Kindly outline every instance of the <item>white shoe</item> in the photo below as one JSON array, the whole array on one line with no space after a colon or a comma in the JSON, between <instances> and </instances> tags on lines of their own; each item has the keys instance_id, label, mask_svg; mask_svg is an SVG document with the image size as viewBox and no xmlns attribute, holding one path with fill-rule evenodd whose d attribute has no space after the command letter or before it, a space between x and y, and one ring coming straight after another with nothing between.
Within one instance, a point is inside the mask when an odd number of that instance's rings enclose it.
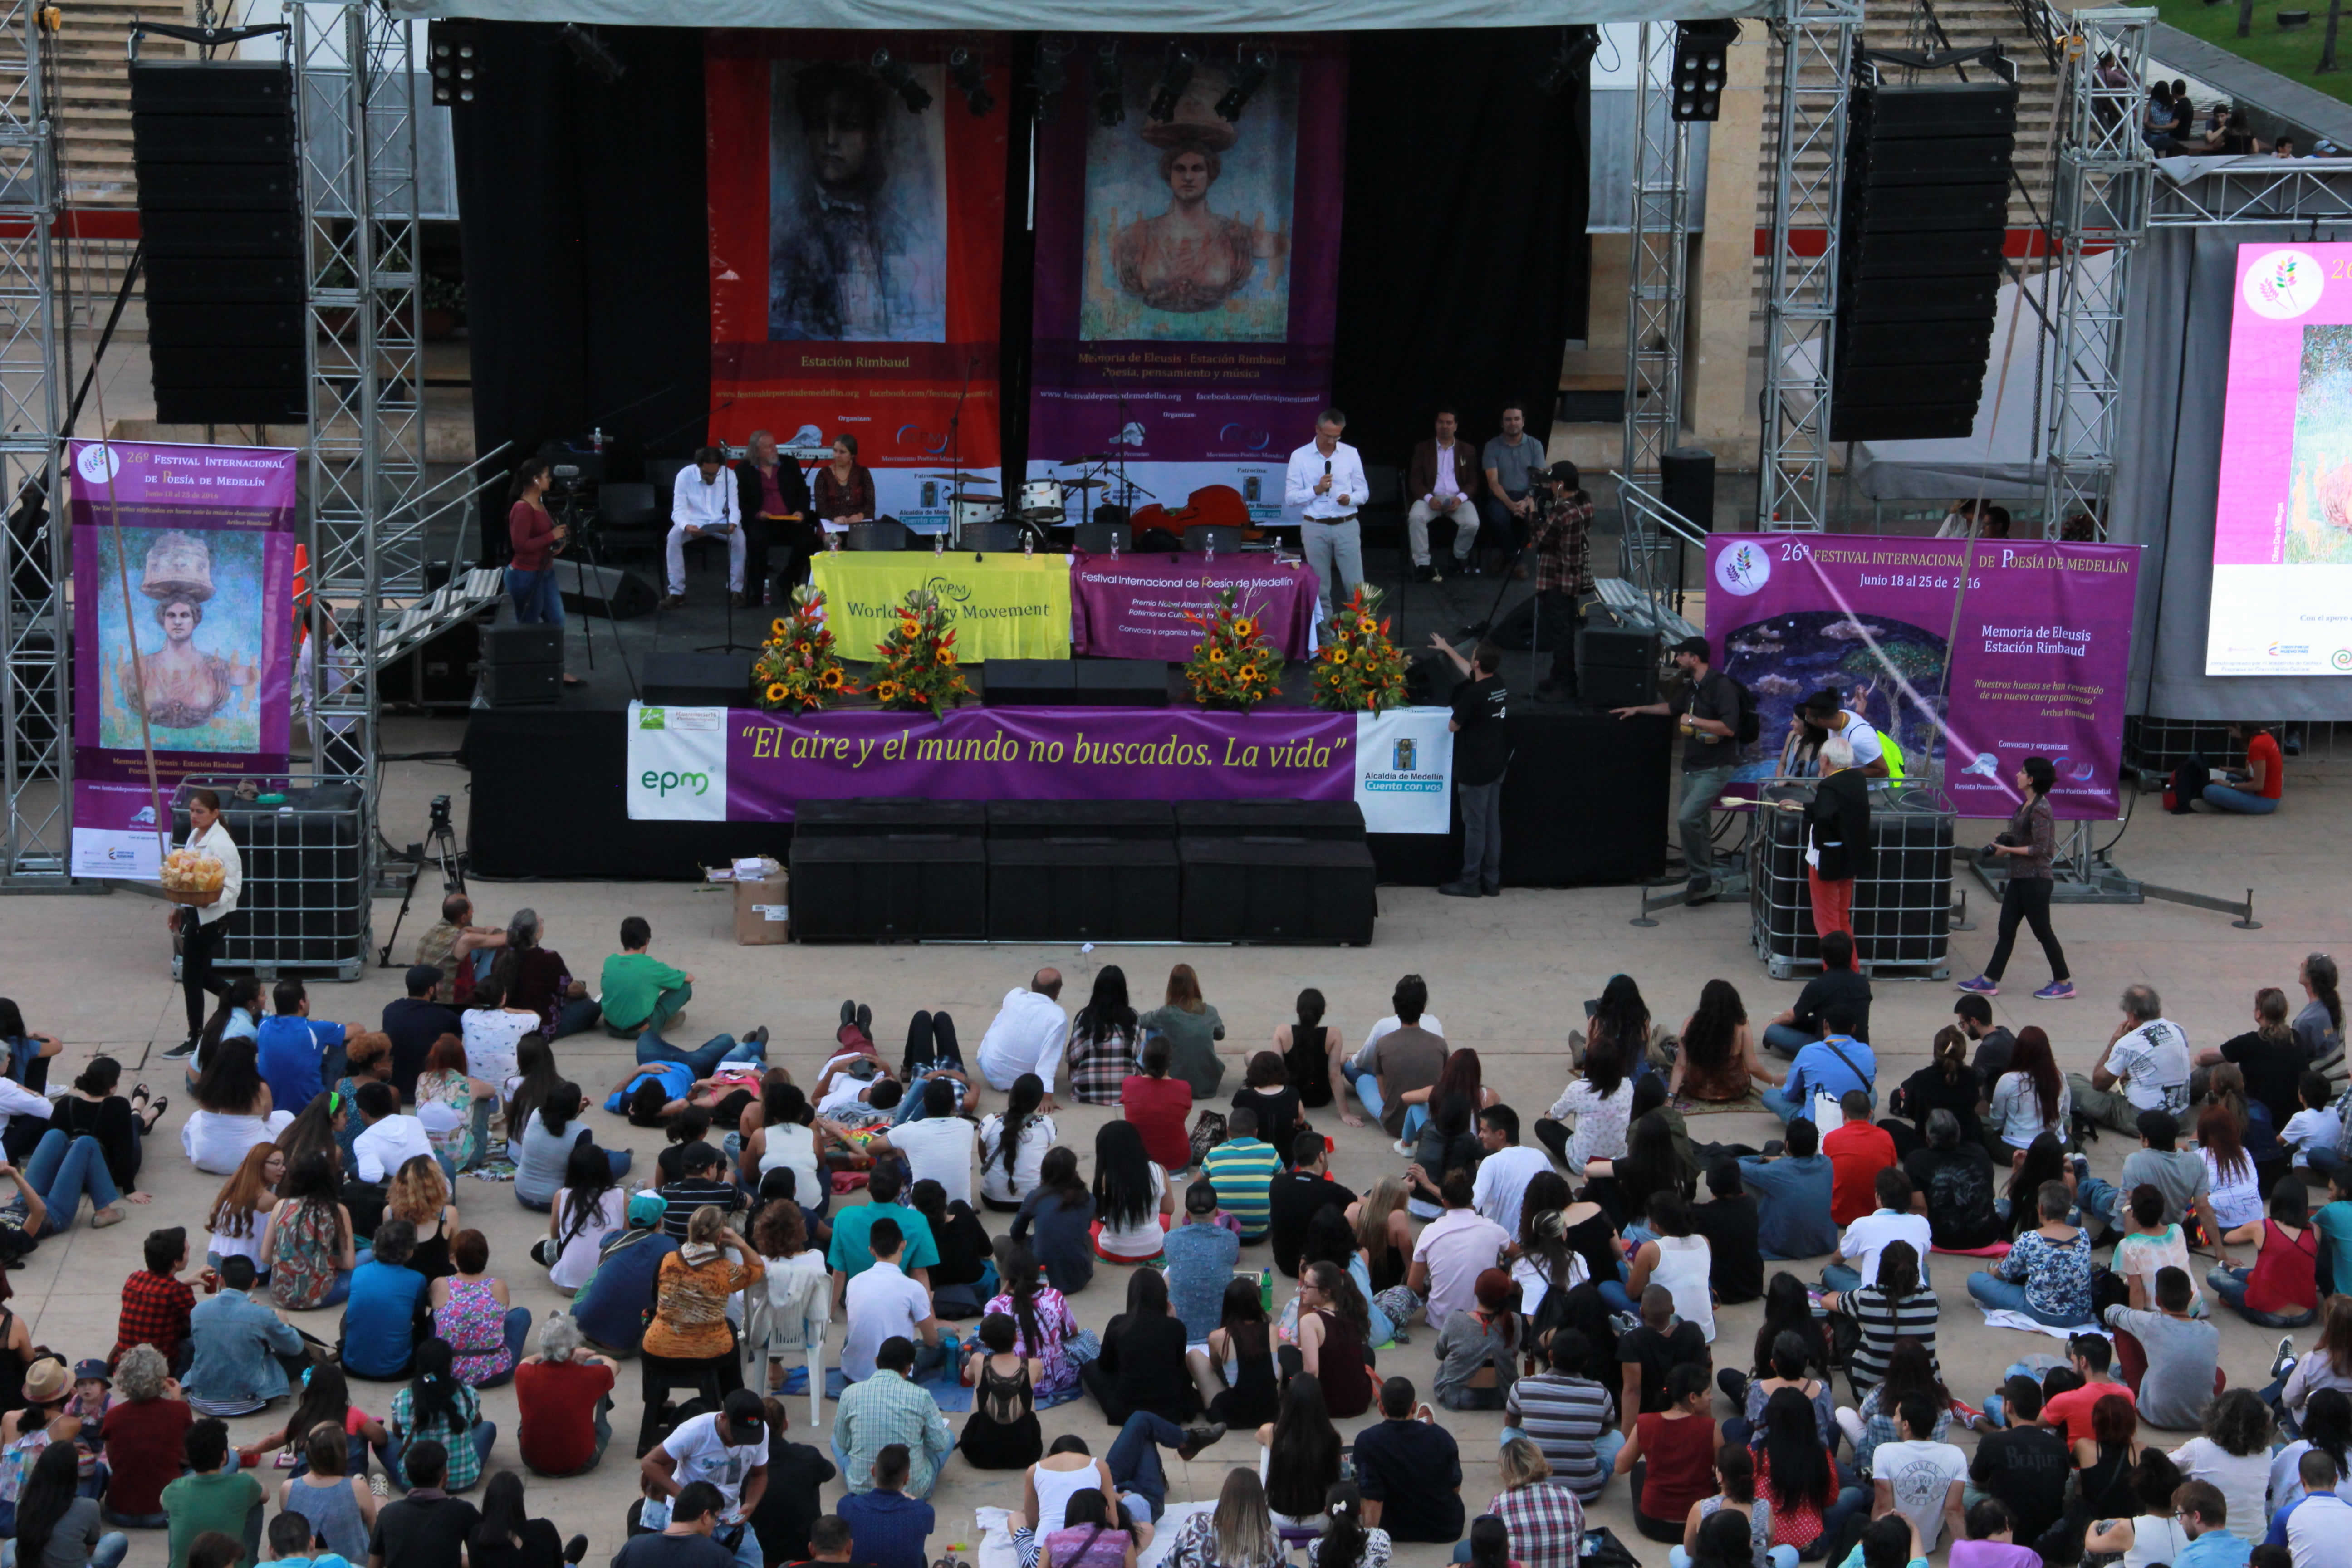
<instances>
[{"instance_id":1,"label":"white shoe","mask_svg":"<svg viewBox=\"0 0 2352 1568\"><path fill-rule=\"evenodd\" d=\"M1411 1158L1417 1152L1417 1144L1413 1142L1403 1139L1398 1139L1392 1143L1392 1147L1397 1153Z\"/></svg>"}]
</instances>

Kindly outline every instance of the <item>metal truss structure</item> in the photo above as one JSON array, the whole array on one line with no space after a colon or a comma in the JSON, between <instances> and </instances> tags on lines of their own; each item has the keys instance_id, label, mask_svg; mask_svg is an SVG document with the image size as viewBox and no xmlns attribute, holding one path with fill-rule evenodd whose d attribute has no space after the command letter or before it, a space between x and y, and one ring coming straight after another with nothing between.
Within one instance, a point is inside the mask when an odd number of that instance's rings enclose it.
<instances>
[{"instance_id":1,"label":"metal truss structure","mask_svg":"<svg viewBox=\"0 0 2352 1568\"><path fill-rule=\"evenodd\" d=\"M2151 227L2210 226L2288 223L2352 223L2352 158L2282 160L2270 159L2233 161L2183 183L2157 180L2147 219Z\"/></svg>"},{"instance_id":2,"label":"metal truss structure","mask_svg":"<svg viewBox=\"0 0 2352 1568\"><path fill-rule=\"evenodd\" d=\"M2158 14L2153 8L2112 8L2078 10L2063 18L2066 31L2058 118L2059 141L2052 217L2059 285L2054 323L2057 354L2048 410L2043 520L2046 536L2056 538L2069 520L2087 516L2094 538L2105 538L2125 374L2125 331L2134 250L2149 225L2153 163L2137 132L2148 37Z\"/></svg>"},{"instance_id":3,"label":"metal truss structure","mask_svg":"<svg viewBox=\"0 0 2352 1568\"><path fill-rule=\"evenodd\" d=\"M1676 29L1673 22L1644 22L1641 24L1632 220L1622 476L1655 478L1664 453L1676 445L1681 422L1690 225L1688 184L1689 123L1671 116L1672 79Z\"/></svg>"}]
</instances>

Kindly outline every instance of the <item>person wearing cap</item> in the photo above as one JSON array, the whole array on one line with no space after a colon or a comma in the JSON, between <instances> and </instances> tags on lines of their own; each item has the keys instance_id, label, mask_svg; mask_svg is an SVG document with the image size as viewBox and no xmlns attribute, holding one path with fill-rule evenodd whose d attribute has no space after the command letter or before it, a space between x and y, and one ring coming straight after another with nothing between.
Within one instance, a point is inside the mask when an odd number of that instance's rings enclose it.
<instances>
[{"instance_id":1,"label":"person wearing cap","mask_svg":"<svg viewBox=\"0 0 2352 1568\"><path fill-rule=\"evenodd\" d=\"M1679 720L1683 737L1683 785L1676 820L1687 876L1686 903L1696 905L1713 899L1715 872L1710 813L1733 777L1740 752L1741 688L1729 676L1711 668L1711 646L1704 637L1693 636L1675 645L1672 659L1685 681L1669 700L1612 710L1620 720L1638 714L1671 716Z\"/></svg>"},{"instance_id":2,"label":"person wearing cap","mask_svg":"<svg viewBox=\"0 0 2352 1568\"><path fill-rule=\"evenodd\" d=\"M766 1491L768 1450L765 1414L760 1394L739 1387L727 1393L721 1410L684 1420L642 1458L640 1469L653 1496L664 1500L678 1497L687 1487L700 1481L716 1488L723 1500L713 1539L730 1551L739 1568L764 1568L761 1544L748 1520Z\"/></svg>"},{"instance_id":3,"label":"person wearing cap","mask_svg":"<svg viewBox=\"0 0 2352 1568\"><path fill-rule=\"evenodd\" d=\"M420 963L405 972L405 995L385 1005L381 1018L382 1032L392 1040L393 1082L404 1100L414 1102L416 1083L433 1047L443 1035L460 1035L462 1025L456 1010L446 1005L445 978L438 965Z\"/></svg>"},{"instance_id":4,"label":"person wearing cap","mask_svg":"<svg viewBox=\"0 0 2352 1568\"><path fill-rule=\"evenodd\" d=\"M674 608L685 604L684 545L709 533L724 537L729 555L729 585L732 605L743 606L747 548L737 483L722 481L724 455L715 447L703 447L695 453L693 472L679 471L673 485L672 526L667 540L667 595L663 606Z\"/></svg>"},{"instance_id":5,"label":"person wearing cap","mask_svg":"<svg viewBox=\"0 0 2352 1568\"><path fill-rule=\"evenodd\" d=\"M1301 550L1319 582L1321 609L1328 624L1363 580L1359 511L1370 489L1359 451L1340 439L1348 419L1337 407L1325 409L1317 418L1315 439L1291 452L1286 468L1284 507L1301 512Z\"/></svg>"},{"instance_id":6,"label":"person wearing cap","mask_svg":"<svg viewBox=\"0 0 2352 1568\"><path fill-rule=\"evenodd\" d=\"M1171 1229L1162 1242L1171 1311L1185 1324L1187 1346L1203 1345L1222 1320L1223 1293L1237 1267L1240 1243L1237 1232L1218 1223L1218 1199L1214 1184L1204 1177L1192 1182L1185 1191L1185 1221Z\"/></svg>"},{"instance_id":7,"label":"person wearing cap","mask_svg":"<svg viewBox=\"0 0 2352 1568\"><path fill-rule=\"evenodd\" d=\"M679 1243L666 1234L663 1226L667 1205L658 1193L639 1192L628 1200L625 1230L604 1242L596 1268L574 1295L573 1316L583 1332L597 1347L619 1354L635 1354L639 1349L646 1310L652 1306L656 1281L663 1258L678 1250Z\"/></svg>"},{"instance_id":8,"label":"person wearing cap","mask_svg":"<svg viewBox=\"0 0 2352 1568\"><path fill-rule=\"evenodd\" d=\"M1538 701L1571 701L1579 691L1574 650L1580 596L1592 590L1590 564L1590 527L1594 509L1590 496L1581 489L1578 466L1562 459L1537 479L1549 493L1530 541L1536 558L1537 612L1540 626L1540 643L1549 644L1553 654L1549 672L1535 689Z\"/></svg>"}]
</instances>

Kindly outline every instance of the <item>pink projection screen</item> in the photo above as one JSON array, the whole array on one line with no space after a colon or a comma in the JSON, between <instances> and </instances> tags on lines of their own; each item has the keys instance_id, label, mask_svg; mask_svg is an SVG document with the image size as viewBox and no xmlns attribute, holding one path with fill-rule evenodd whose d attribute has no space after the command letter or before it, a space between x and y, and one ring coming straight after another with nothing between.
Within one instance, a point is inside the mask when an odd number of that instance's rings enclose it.
<instances>
[{"instance_id":1,"label":"pink projection screen","mask_svg":"<svg viewBox=\"0 0 2352 1568\"><path fill-rule=\"evenodd\" d=\"M2206 671L2208 675L2352 675L2352 243L2263 243L2239 246L2219 479Z\"/></svg>"}]
</instances>

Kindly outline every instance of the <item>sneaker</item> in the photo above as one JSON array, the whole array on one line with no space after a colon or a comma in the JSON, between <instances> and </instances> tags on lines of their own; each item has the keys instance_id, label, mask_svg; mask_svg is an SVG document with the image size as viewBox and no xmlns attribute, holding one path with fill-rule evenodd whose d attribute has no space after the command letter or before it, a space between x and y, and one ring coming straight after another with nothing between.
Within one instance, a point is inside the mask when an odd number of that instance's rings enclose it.
<instances>
[{"instance_id":1,"label":"sneaker","mask_svg":"<svg viewBox=\"0 0 2352 1568\"><path fill-rule=\"evenodd\" d=\"M194 1053L199 1044L198 1037L192 1035L181 1043L162 1052L161 1058L176 1060L188 1058Z\"/></svg>"},{"instance_id":2,"label":"sneaker","mask_svg":"<svg viewBox=\"0 0 2352 1568\"><path fill-rule=\"evenodd\" d=\"M1959 982L1957 988L1961 991L1982 995L1990 996L1998 994L1998 986L1996 983L1980 974L1973 978Z\"/></svg>"},{"instance_id":3,"label":"sneaker","mask_svg":"<svg viewBox=\"0 0 2352 1568\"><path fill-rule=\"evenodd\" d=\"M2284 1375L2296 1363L2294 1340L2292 1334L2282 1336L2278 1343L2273 1362L2271 1368L2271 1375L2275 1378Z\"/></svg>"},{"instance_id":4,"label":"sneaker","mask_svg":"<svg viewBox=\"0 0 2352 1568\"><path fill-rule=\"evenodd\" d=\"M1780 1157L1786 1151L1785 1142L1781 1140L1769 1140L1762 1148L1761 1153L1766 1159Z\"/></svg>"},{"instance_id":5,"label":"sneaker","mask_svg":"<svg viewBox=\"0 0 2352 1568\"><path fill-rule=\"evenodd\" d=\"M1642 1321L1636 1314L1626 1312L1612 1313L1611 1321L1613 1329L1621 1334L1633 1333L1642 1326Z\"/></svg>"},{"instance_id":6,"label":"sneaker","mask_svg":"<svg viewBox=\"0 0 2352 1568\"><path fill-rule=\"evenodd\" d=\"M2071 1000L2075 998L2076 993L2070 981L2057 981L2031 994L2037 1000Z\"/></svg>"},{"instance_id":7,"label":"sneaker","mask_svg":"<svg viewBox=\"0 0 2352 1568\"><path fill-rule=\"evenodd\" d=\"M388 1500L390 1494L390 1488L386 1478L380 1473L372 1472L366 1479L372 1496L379 1501Z\"/></svg>"},{"instance_id":8,"label":"sneaker","mask_svg":"<svg viewBox=\"0 0 2352 1568\"><path fill-rule=\"evenodd\" d=\"M683 607L687 602L684 594L673 594L663 596L658 602L657 608L674 609Z\"/></svg>"},{"instance_id":9,"label":"sneaker","mask_svg":"<svg viewBox=\"0 0 2352 1568\"><path fill-rule=\"evenodd\" d=\"M748 602L745 593L740 590L734 590L730 592L729 600L730 606L735 608L741 608L746 607Z\"/></svg>"},{"instance_id":10,"label":"sneaker","mask_svg":"<svg viewBox=\"0 0 2352 1568\"><path fill-rule=\"evenodd\" d=\"M2073 1154L2071 1162L2076 1176L2078 1184L2088 1179L2090 1173L2086 1156L2080 1153Z\"/></svg>"},{"instance_id":11,"label":"sneaker","mask_svg":"<svg viewBox=\"0 0 2352 1568\"><path fill-rule=\"evenodd\" d=\"M1480 896L1478 885L1465 880L1442 884L1437 889L1442 895L1461 898L1473 898Z\"/></svg>"},{"instance_id":12,"label":"sneaker","mask_svg":"<svg viewBox=\"0 0 2352 1568\"><path fill-rule=\"evenodd\" d=\"M127 1210L121 1204L100 1208L94 1213L90 1223L93 1229L109 1227L121 1223L129 1217Z\"/></svg>"},{"instance_id":13,"label":"sneaker","mask_svg":"<svg viewBox=\"0 0 2352 1568\"><path fill-rule=\"evenodd\" d=\"M873 1015L870 1005L861 1003L856 1007L854 1021L857 1029L870 1036Z\"/></svg>"},{"instance_id":14,"label":"sneaker","mask_svg":"<svg viewBox=\"0 0 2352 1568\"><path fill-rule=\"evenodd\" d=\"M1465 577L1478 577L1484 575L1482 569L1475 563L1465 557L1457 557L1455 561L1457 574Z\"/></svg>"},{"instance_id":15,"label":"sneaker","mask_svg":"<svg viewBox=\"0 0 2352 1568\"><path fill-rule=\"evenodd\" d=\"M1714 901L1716 895L1712 880L1692 880L1686 886L1685 903L1686 907L1696 907Z\"/></svg>"},{"instance_id":16,"label":"sneaker","mask_svg":"<svg viewBox=\"0 0 2352 1568\"><path fill-rule=\"evenodd\" d=\"M1183 1442L1177 1448L1178 1458L1189 1462L1201 1451L1213 1446L1226 1434L1228 1427L1224 1423L1208 1422L1185 1427Z\"/></svg>"},{"instance_id":17,"label":"sneaker","mask_svg":"<svg viewBox=\"0 0 2352 1568\"><path fill-rule=\"evenodd\" d=\"M1430 584L1441 581L1440 577L1432 565L1425 563L1413 567L1412 579L1416 583Z\"/></svg>"},{"instance_id":18,"label":"sneaker","mask_svg":"<svg viewBox=\"0 0 2352 1568\"><path fill-rule=\"evenodd\" d=\"M763 1051L770 1038L770 1031L767 1026L762 1025L753 1027L738 1037L739 1042L747 1045L758 1045Z\"/></svg>"},{"instance_id":19,"label":"sneaker","mask_svg":"<svg viewBox=\"0 0 2352 1568\"><path fill-rule=\"evenodd\" d=\"M1393 1141L1391 1147L1397 1153L1409 1159L1412 1158L1417 1152L1417 1144L1412 1141L1401 1138Z\"/></svg>"},{"instance_id":20,"label":"sneaker","mask_svg":"<svg viewBox=\"0 0 2352 1568\"><path fill-rule=\"evenodd\" d=\"M590 1545L589 1539L583 1532L573 1536L563 1547L563 1557L565 1562L576 1565L585 1559Z\"/></svg>"}]
</instances>

